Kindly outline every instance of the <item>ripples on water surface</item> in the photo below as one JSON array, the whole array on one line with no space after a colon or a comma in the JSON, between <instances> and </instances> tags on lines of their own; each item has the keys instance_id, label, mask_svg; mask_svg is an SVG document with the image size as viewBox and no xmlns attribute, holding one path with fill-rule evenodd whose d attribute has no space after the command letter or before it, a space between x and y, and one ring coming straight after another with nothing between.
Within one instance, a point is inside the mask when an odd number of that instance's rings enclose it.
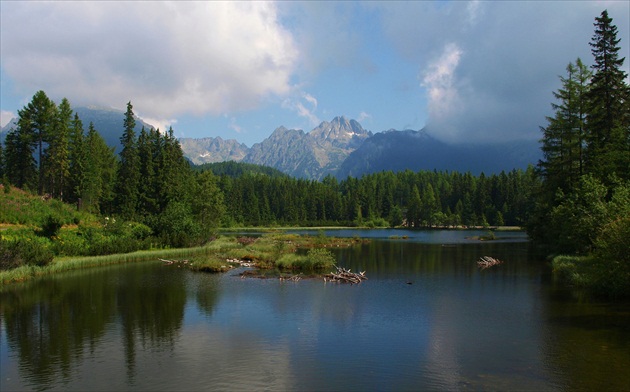
<instances>
[{"instance_id":1,"label":"ripples on water surface","mask_svg":"<svg viewBox=\"0 0 630 392\"><path fill-rule=\"evenodd\" d=\"M240 278L233 273L219 275L197 274L153 262L109 267L64 274L4 290L1 297L0 390L424 390L620 390L630 385L630 306L626 303L606 304L589 301L552 285L547 263L531 258L526 242L477 242L464 239L470 232L412 232L408 240L386 240L391 235L410 235L397 232L370 231L374 242L358 248L336 250L339 265L366 271L370 280L354 286L311 280L296 282ZM506 260L503 265L479 272L474 262L483 254ZM347 236L366 234L354 231ZM500 234L518 237L518 233Z\"/></svg>"}]
</instances>

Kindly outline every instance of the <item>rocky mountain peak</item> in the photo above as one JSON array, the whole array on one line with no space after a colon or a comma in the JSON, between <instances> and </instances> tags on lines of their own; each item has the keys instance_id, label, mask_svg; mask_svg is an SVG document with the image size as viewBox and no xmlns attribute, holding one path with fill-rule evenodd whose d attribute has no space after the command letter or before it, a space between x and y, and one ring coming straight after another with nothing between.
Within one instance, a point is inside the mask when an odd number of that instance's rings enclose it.
<instances>
[{"instance_id":1,"label":"rocky mountain peak","mask_svg":"<svg viewBox=\"0 0 630 392\"><path fill-rule=\"evenodd\" d=\"M313 138L320 141L327 141L339 145L350 143L352 141L357 139L362 140L370 136L370 132L366 131L356 120L348 120L345 116L335 117L331 122L324 121L317 127L308 134Z\"/></svg>"}]
</instances>

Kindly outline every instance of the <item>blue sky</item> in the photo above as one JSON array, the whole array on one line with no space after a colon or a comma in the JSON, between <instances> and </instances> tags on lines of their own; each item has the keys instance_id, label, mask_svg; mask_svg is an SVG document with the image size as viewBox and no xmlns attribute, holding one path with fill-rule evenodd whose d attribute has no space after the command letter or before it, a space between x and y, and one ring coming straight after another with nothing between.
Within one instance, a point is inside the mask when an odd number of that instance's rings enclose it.
<instances>
[{"instance_id":1,"label":"blue sky","mask_svg":"<svg viewBox=\"0 0 630 392\"><path fill-rule=\"evenodd\" d=\"M151 2L93 1L22 2L0 1L1 116L2 126L41 89L57 102L66 96L74 107L92 105L123 109L130 100L137 115L161 129L172 126L177 136L233 138L250 146L269 136L278 126L308 130L339 115L358 120L366 129L376 132L392 129L420 129L427 126L432 135L445 141L537 140L554 96L567 64L580 56L587 65L592 63L589 43L592 36L594 18L607 8L621 39L622 55L629 59L630 29L630 4L625 1L529 1L287 2Z\"/></svg>"}]
</instances>

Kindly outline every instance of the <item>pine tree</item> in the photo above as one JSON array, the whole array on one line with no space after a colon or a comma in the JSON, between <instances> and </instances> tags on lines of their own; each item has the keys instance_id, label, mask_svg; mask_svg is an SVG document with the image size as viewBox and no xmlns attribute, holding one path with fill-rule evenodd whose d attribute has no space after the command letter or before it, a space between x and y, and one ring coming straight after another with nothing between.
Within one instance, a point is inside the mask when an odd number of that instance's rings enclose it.
<instances>
[{"instance_id":1,"label":"pine tree","mask_svg":"<svg viewBox=\"0 0 630 392\"><path fill-rule=\"evenodd\" d=\"M120 139L122 146L122 150L120 154L120 164L118 170L116 192L116 204L118 212L125 218L132 218L136 213L138 205L139 192L140 170L136 136L134 128L136 123L131 102L128 102L124 122L124 130Z\"/></svg>"},{"instance_id":2,"label":"pine tree","mask_svg":"<svg viewBox=\"0 0 630 392\"><path fill-rule=\"evenodd\" d=\"M614 173L618 176L626 179L630 178L630 111L630 90L626 82L626 74L622 69L625 58L619 58L619 40L617 36L617 27L612 24L612 19L608 15L608 11L604 10L594 24L596 29L591 41L592 52L595 61L589 96L589 112L587 117L588 125L587 164L588 171L606 183L608 175Z\"/></svg>"}]
</instances>

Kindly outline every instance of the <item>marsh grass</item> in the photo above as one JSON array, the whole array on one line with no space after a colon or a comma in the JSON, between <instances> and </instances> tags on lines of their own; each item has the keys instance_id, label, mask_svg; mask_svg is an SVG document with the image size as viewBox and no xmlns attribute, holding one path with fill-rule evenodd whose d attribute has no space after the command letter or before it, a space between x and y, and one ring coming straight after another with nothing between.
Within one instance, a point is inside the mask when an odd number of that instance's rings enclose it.
<instances>
[{"instance_id":1,"label":"marsh grass","mask_svg":"<svg viewBox=\"0 0 630 392\"><path fill-rule=\"evenodd\" d=\"M116 264L162 259L177 260L188 259L187 267L196 271L223 272L233 268L227 260L234 259L251 261L260 269L300 270L314 271L331 267L335 261L333 254L326 248L335 247L347 247L366 241L357 239L326 237L326 241L319 237L272 233L264 235L255 241L244 241L228 236L220 237L201 247L170 249L146 250L129 253L100 256L55 258L51 263L45 266L25 266L5 271L0 271L0 283L5 284L25 281L34 277L87 268ZM297 249L308 249L305 255L296 253Z\"/></svg>"},{"instance_id":2,"label":"marsh grass","mask_svg":"<svg viewBox=\"0 0 630 392\"><path fill-rule=\"evenodd\" d=\"M139 251L123 254L117 254L101 256L58 258L53 260L53 262L45 266L24 266L5 271L0 271L0 283L7 284L15 282L22 282L30 279L34 277L43 276L67 271L108 265L153 260L160 258L178 259L195 256L199 257L208 255L211 251L206 247L198 247L196 248L166 249L158 250Z\"/></svg>"}]
</instances>

